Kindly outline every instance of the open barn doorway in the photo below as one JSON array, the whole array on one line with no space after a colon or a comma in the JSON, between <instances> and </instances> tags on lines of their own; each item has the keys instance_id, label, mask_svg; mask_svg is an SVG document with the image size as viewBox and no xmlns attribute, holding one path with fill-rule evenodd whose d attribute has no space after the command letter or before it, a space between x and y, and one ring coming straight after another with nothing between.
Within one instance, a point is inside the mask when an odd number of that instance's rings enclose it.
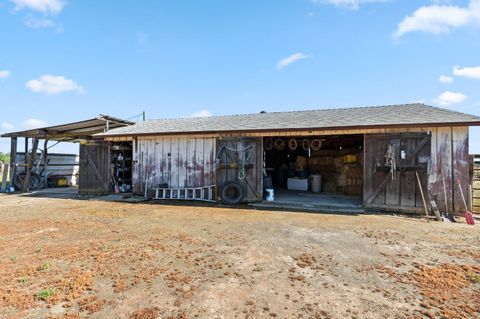
<instances>
[{"instance_id":1,"label":"open barn doorway","mask_svg":"<svg viewBox=\"0 0 480 319\"><path fill-rule=\"evenodd\" d=\"M110 152L110 191L117 193L128 193L132 192L132 171L133 163L132 159L133 155L132 141L126 142L116 142L111 145Z\"/></svg>"},{"instance_id":2,"label":"open barn doorway","mask_svg":"<svg viewBox=\"0 0 480 319\"><path fill-rule=\"evenodd\" d=\"M269 202L281 205L296 205L312 207L351 207L360 208L362 204L363 180L363 151L364 135L336 135L334 136L304 136L264 138L264 162L265 176L264 185L265 203ZM268 189L273 189L273 193Z\"/></svg>"}]
</instances>

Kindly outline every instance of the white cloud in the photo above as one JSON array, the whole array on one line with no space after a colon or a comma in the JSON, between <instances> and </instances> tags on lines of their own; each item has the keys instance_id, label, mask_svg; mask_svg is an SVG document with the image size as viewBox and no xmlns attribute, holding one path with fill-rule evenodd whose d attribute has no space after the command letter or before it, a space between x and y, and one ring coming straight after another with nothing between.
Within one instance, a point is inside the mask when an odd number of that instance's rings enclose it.
<instances>
[{"instance_id":1,"label":"white cloud","mask_svg":"<svg viewBox=\"0 0 480 319\"><path fill-rule=\"evenodd\" d=\"M291 55L287 57L282 59L277 63L276 68L277 69L279 70L293 63L303 59L310 58L308 57L310 56L300 52Z\"/></svg>"},{"instance_id":2,"label":"white cloud","mask_svg":"<svg viewBox=\"0 0 480 319\"><path fill-rule=\"evenodd\" d=\"M445 84L449 84L453 82L454 80L454 78L450 76L442 75L441 75L438 80L441 83Z\"/></svg>"},{"instance_id":3,"label":"white cloud","mask_svg":"<svg viewBox=\"0 0 480 319\"><path fill-rule=\"evenodd\" d=\"M453 74L456 76L461 77L465 77L473 79L480 79L480 66L476 67L466 67L462 68L458 66L454 66L453 70Z\"/></svg>"},{"instance_id":4,"label":"white cloud","mask_svg":"<svg viewBox=\"0 0 480 319\"><path fill-rule=\"evenodd\" d=\"M30 17L27 17L25 20L25 25L26 25L31 28L35 29L42 28L51 28L56 26L56 25L52 20L48 19L38 19Z\"/></svg>"},{"instance_id":5,"label":"white cloud","mask_svg":"<svg viewBox=\"0 0 480 319\"><path fill-rule=\"evenodd\" d=\"M436 98L433 101L441 106L450 106L450 105L462 103L464 101L469 97L462 93L461 93L446 91L445 91Z\"/></svg>"},{"instance_id":6,"label":"white cloud","mask_svg":"<svg viewBox=\"0 0 480 319\"><path fill-rule=\"evenodd\" d=\"M29 118L22 122L22 126L26 129L32 129L44 127L49 126L47 125L49 124L42 120L33 118Z\"/></svg>"},{"instance_id":7,"label":"white cloud","mask_svg":"<svg viewBox=\"0 0 480 319\"><path fill-rule=\"evenodd\" d=\"M470 25L480 25L480 0L470 0L468 7L462 7L450 5L442 5L436 4L421 7L398 24L397 29L394 34L394 37L400 37L406 33L420 31L426 33L431 33L435 34L448 33L453 29Z\"/></svg>"},{"instance_id":8,"label":"white cloud","mask_svg":"<svg viewBox=\"0 0 480 319\"><path fill-rule=\"evenodd\" d=\"M59 33L63 32L63 28L62 25L58 24L50 19L46 19L44 18L38 19L31 16L27 16L24 21L25 25L33 29L51 28L55 28L55 32Z\"/></svg>"},{"instance_id":9,"label":"white cloud","mask_svg":"<svg viewBox=\"0 0 480 319\"><path fill-rule=\"evenodd\" d=\"M26 8L31 10L40 12L44 14L50 14L55 15L61 12L65 5L66 5L66 1L62 0L11 0L15 5L16 10L21 10Z\"/></svg>"},{"instance_id":10,"label":"white cloud","mask_svg":"<svg viewBox=\"0 0 480 319\"><path fill-rule=\"evenodd\" d=\"M11 131L15 129L15 126L12 124L8 122L2 122L0 126L2 130L9 131Z\"/></svg>"},{"instance_id":11,"label":"white cloud","mask_svg":"<svg viewBox=\"0 0 480 319\"><path fill-rule=\"evenodd\" d=\"M31 80L26 83L26 87L33 92L38 93L42 93L48 95L55 95L60 94L66 92L74 92L78 94L81 94L85 92L84 88L73 80L65 78L66 77L47 74L42 76L38 79Z\"/></svg>"},{"instance_id":12,"label":"white cloud","mask_svg":"<svg viewBox=\"0 0 480 319\"><path fill-rule=\"evenodd\" d=\"M11 72L8 70L0 70L0 78L6 78L10 76Z\"/></svg>"},{"instance_id":13,"label":"white cloud","mask_svg":"<svg viewBox=\"0 0 480 319\"><path fill-rule=\"evenodd\" d=\"M312 2L316 4L320 3L334 5L340 7L342 7L353 10L358 10L360 6L361 5L369 3L381 2L385 2L389 0L311 0Z\"/></svg>"},{"instance_id":14,"label":"white cloud","mask_svg":"<svg viewBox=\"0 0 480 319\"><path fill-rule=\"evenodd\" d=\"M202 110L201 110L192 114L191 117L210 117L214 115L209 111L205 109L204 109Z\"/></svg>"}]
</instances>

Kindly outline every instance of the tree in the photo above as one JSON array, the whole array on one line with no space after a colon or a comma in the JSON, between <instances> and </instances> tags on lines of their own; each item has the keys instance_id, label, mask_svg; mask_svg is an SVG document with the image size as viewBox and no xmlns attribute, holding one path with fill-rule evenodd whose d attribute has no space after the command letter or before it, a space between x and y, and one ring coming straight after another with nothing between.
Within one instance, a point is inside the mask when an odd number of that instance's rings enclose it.
<instances>
[{"instance_id":1,"label":"tree","mask_svg":"<svg viewBox=\"0 0 480 319\"><path fill-rule=\"evenodd\" d=\"M8 153L4 153L0 152L0 162L9 163L10 161L10 154Z\"/></svg>"}]
</instances>

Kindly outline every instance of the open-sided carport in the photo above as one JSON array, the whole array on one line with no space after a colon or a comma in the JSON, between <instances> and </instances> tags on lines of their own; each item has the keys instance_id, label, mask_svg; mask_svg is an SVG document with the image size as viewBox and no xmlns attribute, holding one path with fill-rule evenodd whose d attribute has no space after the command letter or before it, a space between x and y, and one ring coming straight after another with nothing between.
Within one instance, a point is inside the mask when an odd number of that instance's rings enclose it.
<instances>
[{"instance_id":1,"label":"open-sided carport","mask_svg":"<svg viewBox=\"0 0 480 319\"><path fill-rule=\"evenodd\" d=\"M92 155L88 151L92 144L96 146L100 142L91 140L93 135L99 133L133 124L133 122L128 121L106 115L101 115L87 120L40 128L3 134L1 137L10 138L11 142L10 161L10 181L13 181L18 167L22 167L23 172L22 177L23 191L28 191L32 184L32 173L35 168L41 168L42 171L46 172L48 168L49 158L48 149L51 142L57 143L62 142L80 143L80 157L79 192L84 187L88 187L89 181L93 178L98 178L99 170L96 166L100 161L91 159ZM18 146L18 139L25 138L25 159L23 163L19 163L17 158ZM41 185L34 185L35 188L40 187L47 187L47 177L40 181ZM38 156L38 150L41 150L40 156Z\"/></svg>"}]
</instances>

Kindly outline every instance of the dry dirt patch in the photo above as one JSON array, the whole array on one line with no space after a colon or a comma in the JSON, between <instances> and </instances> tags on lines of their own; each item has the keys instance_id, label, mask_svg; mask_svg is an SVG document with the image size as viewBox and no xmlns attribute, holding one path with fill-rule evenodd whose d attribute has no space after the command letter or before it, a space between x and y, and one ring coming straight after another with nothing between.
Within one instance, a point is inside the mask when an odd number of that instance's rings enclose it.
<instances>
[{"instance_id":1,"label":"dry dirt patch","mask_svg":"<svg viewBox=\"0 0 480 319\"><path fill-rule=\"evenodd\" d=\"M275 212L223 208L114 203L21 197L0 195L0 318L308 318L477 318L480 311L480 245L479 228L435 223L389 216L352 216Z\"/></svg>"}]
</instances>

